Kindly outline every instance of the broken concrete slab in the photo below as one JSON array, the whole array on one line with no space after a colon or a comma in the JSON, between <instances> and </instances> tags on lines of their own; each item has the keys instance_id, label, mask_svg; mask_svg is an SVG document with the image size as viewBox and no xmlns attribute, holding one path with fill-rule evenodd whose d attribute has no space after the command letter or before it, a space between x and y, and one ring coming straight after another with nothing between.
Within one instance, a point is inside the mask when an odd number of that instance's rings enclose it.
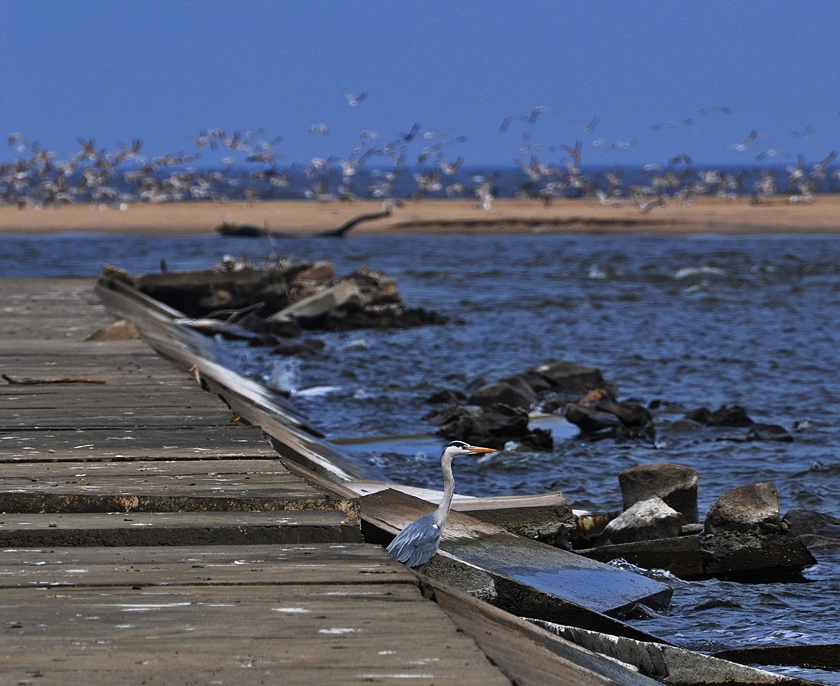
<instances>
[{"instance_id":1,"label":"broken concrete slab","mask_svg":"<svg viewBox=\"0 0 840 686\"><path fill-rule=\"evenodd\" d=\"M332 310L352 303L361 304L362 300L361 290L355 282L348 280L343 280L328 288L319 291L308 297L302 299L267 317L267 321L271 323L292 319L312 319L322 316Z\"/></svg>"}]
</instances>

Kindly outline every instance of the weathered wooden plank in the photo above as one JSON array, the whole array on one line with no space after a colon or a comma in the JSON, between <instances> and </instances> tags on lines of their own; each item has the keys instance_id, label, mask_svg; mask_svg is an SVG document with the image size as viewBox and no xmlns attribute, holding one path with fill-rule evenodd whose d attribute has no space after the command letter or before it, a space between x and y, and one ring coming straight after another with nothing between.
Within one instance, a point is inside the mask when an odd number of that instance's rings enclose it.
<instances>
[{"instance_id":1,"label":"weathered wooden plank","mask_svg":"<svg viewBox=\"0 0 840 686\"><path fill-rule=\"evenodd\" d=\"M0 514L0 548L28 548L65 546L153 546L194 545L273 545L295 543L341 543L362 542L358 523L351 520L344 512L335 510L287 510L281 515L276 512L219 512L135 513L131 515L108 513L63 514Z\"/></svg>"},{"instance_id":2,"label":"weathered wooden plank","mask_svg":"<svg viewBox=\"0 0 840 686\"><path fill-rule=\"evenodd\" d=\"M7 463L0 474L0 512L124 512L221 511L308 509L339 509L355 520L357 509L357 502L327 497L284 468L277 459L269 460L154 461Z\"/></svg>"},{"instance_id":3,"label":"weathered wooden plank","mask_svg":"<svg viewBox=\"0 0 840 686\"><path fill-rule=\"evenodd\" d=\"M304 546L285 550L281 564L237 564L244 550L234 548L224 567L178 565L178 569L195 577L224 574L230 583L211 583L199 579L180 585L143 584L143 579L154 580L157 565L135 558L116 586L107 583L116 573L84 566L64 570L79 579L75 586L0 588L0 614L7 619L0 669L10 683L38 676L39 683L206 683L211 680L239 684L262 683L340 684L411 679L412 683L510 684L468 637L461 633L438 607L422 598L414 584L400 577L406 572L398 570L383 583L381 575L360 574L359 570L393 566L381 549L352 544L339 550L334 546ZM354 561L341 576L330 564L331 579L319 582L312 579L322 550L330 560L352 548ZM189 560L202 554L201 548L168 550ZM274 571L286 573L286 583L275 582Z\"/></svg>"},{"instance_id":4,"label":"weathered wooden plank","mask_svg":"<svg viewBox=\"0 0 840 686\"><path fill-rule=\"evenodd\" d=\"M503 608L554 621L575 621L592 627L609 628L625 635L640 636L644 634L614 620L640 602L658 608L668 605L671 588L657 581L610 566L591 561L569 552L509 533L500 527L480 521L457 512L452 512L443 535L439 554L423 569L425 573ZM373 528L392 534L433 509L429 504L396 491L383 491L361 498L361 510L366 540L375 540Z\"/></svg>"},{"instance_id":5,"label":"weathered wooden plank","mask_svg":"<svg viewBox=\"0 0 840 686\"><path fill-rule=\"evenodd\" d=\"M320 544L257 545L145 547L81 547L4 550L0 581L0 587L136 585L148 586L197 585L281 585L334 584L338 589L348 584L404 584L417 586L416 577L403 566L393 561L380 546L354 543Z\"/></svg>"},{"instance_id":6,"label":"weathered wooden plank","mask_svg":"<svg viewBox=\"0 0 840 686\"><path fill-rule=\"evenodd\" d=\"M9 462L156 460L231 459L277 459L277 454L258 430L234 422L213 427L161 427L53 428L18 430L4 433L0 442L0 463Z\"/></svg>"},{"instance_id":7,"label":"weathered wooden plank","mask_svg":"<svg viewBox=\"0 0 840 686\"><path fill-rule=\"evenodd\" d=\"M546 622L536 621L537 624L585 648L636 667L642 673L674 686L720 686L726 684L776 684L780 686L818 686L817 682L773 673L670 645L642 641Z\"/></svg>"},{"instance_id":8,"label":"weathered wooden plank","mask_svg":"<svg viewBox=\"0 0 840 686\"><path fill-rule=\"evenodd\" d=\"M510 679L519 686L541 686L551 684L566 686L586 686L600 684L620 684L624 686L653 686L660 683L638 673L632 668L576 645L515 615L488 605L448 585L418 573L426 595L433 598L446 612L460 629L473 638L479 646Z\"/></svg>"},{"instance_id":9,"label":"weathered wooden plank","mask_svg":"<svg viewBox=\"0 0 840 686\"><path fill-rule=\"evenodd\" d=\"M5 412L0 424L0 431L13 431L35 427L54 427L59 428L112 426L116 428L125 427L168 427L172 428L202 426L213 427L226 420L221 416L209 416L200 409L192 413L188 407L177 415L162 413L142 413L124 408L111 408L110 412L86 404L85 393L76 397L79 405L70 417L65 410L41 408L29 410L10 410Z\"/></svg>"}]
</instances>

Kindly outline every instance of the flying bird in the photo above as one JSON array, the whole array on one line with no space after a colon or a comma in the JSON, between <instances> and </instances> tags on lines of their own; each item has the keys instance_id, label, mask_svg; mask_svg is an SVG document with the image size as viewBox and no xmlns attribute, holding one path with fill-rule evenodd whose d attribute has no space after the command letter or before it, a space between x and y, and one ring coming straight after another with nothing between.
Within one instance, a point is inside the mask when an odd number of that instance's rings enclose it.
<instances>
[{"instance_id":1,"label":"flying bird","mask_svg":"<svg viewBox=\"0 0 840 686\"><path fill-rule=\"evenodd\" d=\"M444 479L444 495L436 511L427 514L405 527L392 541L387 550L396 560L410 567L419 567L430 561L438 550L442 534L448 518L454 492L454 480L451 462L456 455L471 455L496 452L494 449L469 445L462 441L453 441L446 446L441 455L441 463Z\"/></svg>"},{"instance_id":2,"label":"flying bird","mask_svg":"<svg viewBox=\"0 0 840 686\"><path fill-rule=\"evenodd\" d=\"M358 95L355 95L351 92L347 90L343 90L343 94L347 100L350 107L356 107L360 105L363 100L368 96L367 92L363 92Z\"/></svg>"}]
</instances>

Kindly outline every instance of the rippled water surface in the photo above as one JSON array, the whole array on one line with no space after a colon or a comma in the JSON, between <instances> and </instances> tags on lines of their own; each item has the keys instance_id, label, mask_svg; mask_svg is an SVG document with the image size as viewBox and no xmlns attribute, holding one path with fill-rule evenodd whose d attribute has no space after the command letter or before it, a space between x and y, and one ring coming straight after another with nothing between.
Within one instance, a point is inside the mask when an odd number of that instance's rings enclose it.
<instances>
[{"instance_id":1,"label":"rippled water surface","mask_svg":"<svg viewBox=\"0 0 840 686\"><path fill-rule=\"evenodd\" d=\"M657 445L578 442L569 427L555 427L555 449L547 454L514 447L486 458L456 464L458 491L472 495L521 494L561 489L579 508L616 509L622 504L616 474L629 467L653 461L677 462L699 469L701 513L729 488L758 481L775 482L784 512L797 505L835 514L840 510L840 435L836 411L840 388L840 241L829 237L735 237L565 236L548 234L504 237L354 237L343 240L305 239L278 241L279 252L299 259L332 260L341 275L363 265L395 277L406 302L451 316L449 325L403 330L369 330L325 335L326 351L314 361L272 357L264 351L231 344L231 355L252 375L291 395L293 404L332 440L378 437L388 440L345 445L345 449L371 473L418 486L441 487L437 459L441 445L422 416L432 408L423 401L435 388L464 388L480 379L492 380L556 358L598 366L625 399L665 401L656 413ZM643 623L643 629L700 650L768 643L840 642L840 625L833 610L840 604L840 557L836 549L814 551L820 563L806 572L809 583L753 586L712 581L674 584L674 605L666 615ZM135 272L157 270L163 257L171 270L211 266L225 253L259 259L272 249L261 240L218 238L158 239L70 235L44 238L4 237L0 257L3 276L96 275L105 261ZM744 429L721 429L681 435L668 427L688 409L742 404L755 421L782 424L794 437L793 443L743 442ZM727 597L741 607L694 610L710 597Z\"/></svg>"}]
</instances>

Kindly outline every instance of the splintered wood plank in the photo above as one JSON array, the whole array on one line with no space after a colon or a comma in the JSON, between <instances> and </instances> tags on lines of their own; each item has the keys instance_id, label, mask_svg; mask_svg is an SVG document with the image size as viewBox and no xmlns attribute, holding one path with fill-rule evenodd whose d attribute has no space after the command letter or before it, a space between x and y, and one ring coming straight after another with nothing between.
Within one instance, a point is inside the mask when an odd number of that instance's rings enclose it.
<instances>
[{"instance_id":1,"label":"splintered wood plank","mask_svg":"<svg viewBox=\"0 0 840 686\"><path fill-rule=\"evenodd\" d=\"M0 512L124 512L221 511L308 509L341 509L355 519L356 503L327 497L287 470L278 460L218 460L49 462L7 463L0 474Z\"/></svg>"},{"instance_id":2,"label":"splintered wood plank","mask_svg":"<svg viewBox=\"0 0 840 686\"><path fill-rule=\"evenodd\" d=\"M278 550L271 560L271 548L227 548L214 558L199 548L165 549L149 562L129 549L84 549L52 567L76 578L73 585L25 587L23 578L19 586L0 588L0 614L3 618L4 649L0 655L0 669L10 684L37 678L38 683L87 684L142 683L230 683L337 684L403 681L424 684L510 684L466 635L460 632L441 609L421 596L414 579L379 548L358 543L345 546L299 546ZM171 584L169 571L175 571L180 583Z\"/></svg>"},{"instance_id":3,"label":"splintered wood plank","mask_svg":"<svg viewBox=\"0 0 840 686\"><path fill-rule=\"evenodd\" d=\"M360 526L343 512L336 510L292 510L281 512L231 512L123 513L43 514L0 514L0 548L31 548L65 546L163 546L186 545L270 545L300 543L338 543L361 542Z\"/></svg>"}]
</instances>

